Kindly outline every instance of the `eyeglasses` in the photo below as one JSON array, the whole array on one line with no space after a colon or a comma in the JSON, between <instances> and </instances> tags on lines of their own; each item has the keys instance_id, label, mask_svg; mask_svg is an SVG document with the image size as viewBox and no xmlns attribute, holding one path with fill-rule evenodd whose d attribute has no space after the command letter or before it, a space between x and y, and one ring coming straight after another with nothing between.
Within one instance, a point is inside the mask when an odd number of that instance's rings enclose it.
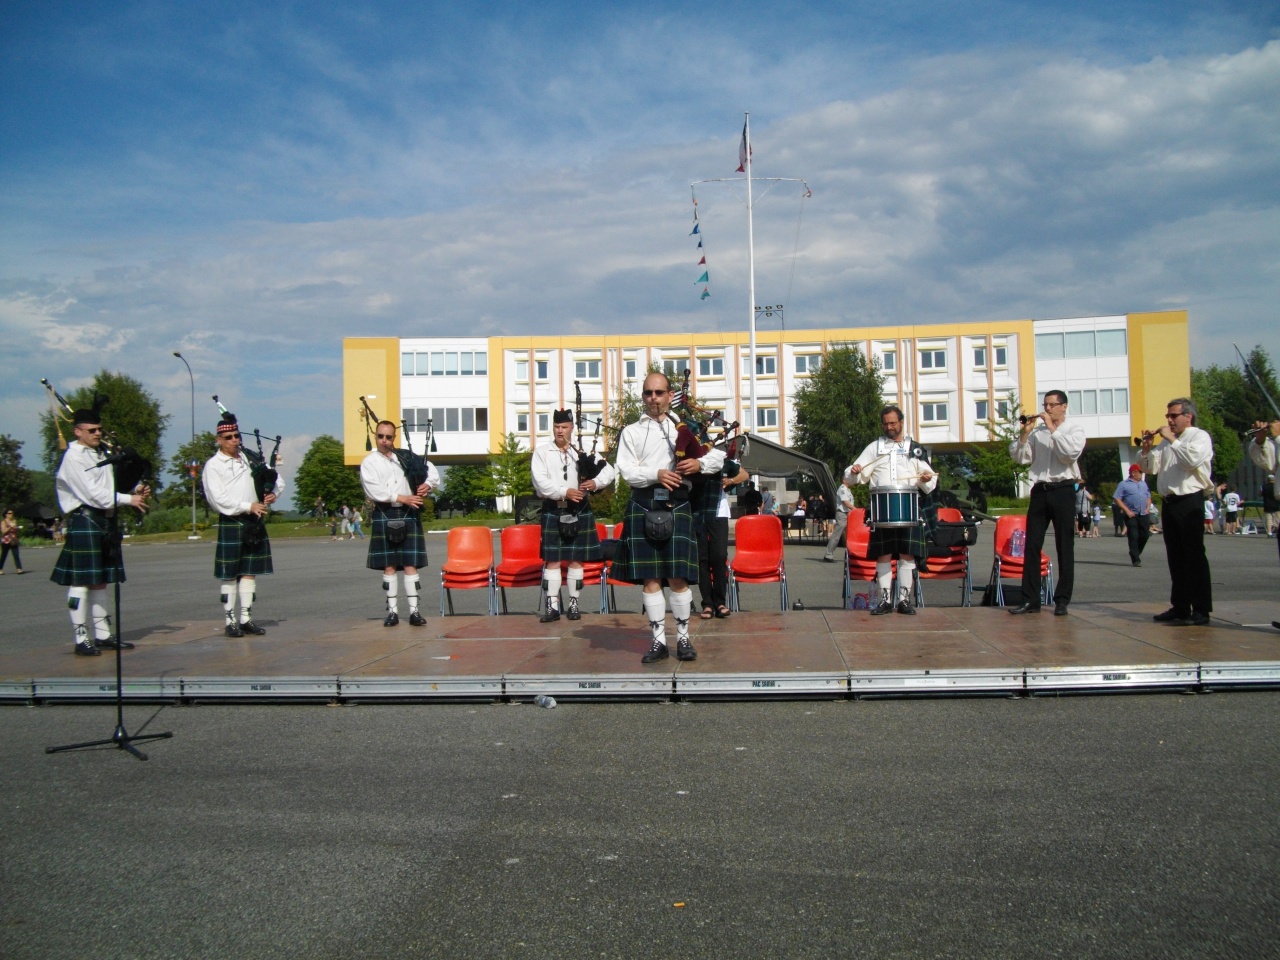
<instances>
[{"instance_id":1,"label":"eyeglasses","mask_svg":"<svg viewBox=\"0 0 1280 960\"><path fill-rule=\"evenodd\" d=\"M1182 416L1188 415L1183 411L1175 413L1166 413L1165 418L1168 420L1175 420Z\"/></svg>"},{"instance_id":2,"label":"eyeglasses","mask_svg":"<svg viewBox=\"0 0 1280 960\"><path fill-rule=\"evenodd\" d=\"M665 395L668 391L664 390L644 390L642 394L646 397L657 397Z\"/></svg>"},{"instance_id":3,"label":"eyeglasses","mask_svg":"<svg viewBox=\"0 0 1280 960\"><path fill-rule=\"evenodd\" d=\"M1046 400L1043 405L1045 408L1049 408L1063 406L1067 405L1063 402L1055 402Z\"/></svg>"},{"instance_id":4,"label":"eyeglasses","mask_svg":"<svg viewBox=\"0 0 1280 960\"><path fill-rule=\"evenodd\" d=\"M241 433L229 433L227 434L222 434L221 437L223 439L241 439Z\"/></svg>"},{"instance_id":5,"label":"eyeglasses","mask_svg":"<svg viewBox=\"0 0 1280 960\"><path fill-rule=\"evenodd\" d=\"M91 434L103 434L103 428L99 427L80 427L85 432Z\"/></svg>"},{"instance_id":6,"label":"eyeglasses","mask_svg":"<svg viewBox=\"0 0 1280 960\"><path fill-rule=\"evenodd\" d=\"M395 437L394 434L389 435L381 434L377 434L376 438L380 440L394 440Z\"/></svg>"},{"instance_id":7,"label":"eyeglasses","mask_svg":"<svg viewBox=\"0 0 1280 960\"><path fill-rule=\"evenodd\" d=\"M895 426L903 422L899 419L900 420L886 420L882 421L882 426L886 427L890 427Z\"/></svg>"}]
</instances>

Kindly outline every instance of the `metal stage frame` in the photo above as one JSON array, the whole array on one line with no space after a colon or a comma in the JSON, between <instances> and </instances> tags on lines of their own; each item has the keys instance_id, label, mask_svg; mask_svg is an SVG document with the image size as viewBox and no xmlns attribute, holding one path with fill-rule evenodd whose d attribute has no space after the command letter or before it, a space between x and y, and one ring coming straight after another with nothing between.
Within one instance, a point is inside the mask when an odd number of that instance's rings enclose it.
<instances>
[{"instance_id":1,"label":"metal stage frame","mask_svg":"<svg viewBox=\"0 0 1280 960\"><path fill-rule=\"evenodd\" d=\"M581 621L543 624L531 615L433 617L423 628L383 628L379 621L270 621L266 638L227 639L216 622L187 622L131 637L138 647L126 653L123 699L133 702L327 702L528 700L542 693L565 699L611 700L713 698L1012 696L1165 690L1221 690L1280 686L1280 632L1269 624L1275 605L1260 600L1222 603L1207 628L1152 623L1158 603L1073 604L1070 616L1009 617L1004 608L921 608L916 616L872 618L865 612L834 609L739 614L727 620L694 621L691 626L699 660L641 665L639 656L649 644L649 630L637 614L586 615ZM78 658L62 646L0 654L0 702L47 703L113 701L117 689L108 658Z\"/></svg>"}]
</instances>

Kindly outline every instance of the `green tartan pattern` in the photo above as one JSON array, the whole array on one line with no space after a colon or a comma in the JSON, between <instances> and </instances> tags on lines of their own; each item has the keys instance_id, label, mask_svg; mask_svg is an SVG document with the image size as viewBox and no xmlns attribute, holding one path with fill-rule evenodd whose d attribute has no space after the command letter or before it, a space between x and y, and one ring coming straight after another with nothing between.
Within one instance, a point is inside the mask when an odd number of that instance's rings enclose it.
<instances>
[{"instance_id":1,"label":"green tartan pattern","mask_svg":"<svg viewBox=\"0 0 1280 960\"><path fill-rule=\"evenodd\" d=\"M697 583L699 576L697 547L693 531L693 514L688 502L674 506L674 531L670 539L663 543L654 543L645 536L645 510L632 499L628 504L621 536L620 555L612 566L610 575L615 579L641 584L650 579L683 579L690 583Z\"/></svg>"},{"instance_id":2,"label":"green tartan pattern","mask_svg":"<svg viewBox=\"0 0 1280 960\"><path fill-rule=\"evenodd\" d=\"M719 508L722 474L711 475L695 474L690 502L694 514L695 526L700 530L705 529L705 524L715 519Z\"/></svg>"},{"instance_id":3,"label":"green tartan pattern","mask_svg":"<svg viewBox=\"0 0 1280 960\"><path fill-rule=\"evenodd\" d=\"M603 554L595 524L594 514L589 505L584 505L578 514L579 529L572 539L564 539L559 533L559 517L562 511L557 507L543 510L541 514L541 556L544 563L567 562L591 562L603 560Z\"/></svg>"},{"instance_id":4,"label":"green tartan pattern","mask_svg":"<svg viewBox=\"0 0 1280 960\"><path fill-rule=\"evenodd\" d=\"M407 566L421 568L426 566L428 562L425 538L419 514L405 507L387 508L375 505L372 516L369 548L366 566L370 569L382 571L389 566L401 571ZM405 539L399 546L389 545L386 536L386 525L388 520L404 519L406 523Z\"/></svg>"},{"instance_id":5,"label":"green tartan pattern","mask_svg":"<svg viewBox=\"0 0 1280 960\"><path fill-rule=\"evenodd\" d=\"M916 558L922 558L928 556L924 536L925 527L923 523L918 523L908 527L878 527L871 532L868 551L868 557L873 560L887 554L909 555Z\"/></svg>"},{"instance_id":6,"label":"green tartan pattern","mask_svg":"<svg viewBox=\"0 0 1280 960\"><path fill-rule=\"evenodd\" d=\"M245 548L242 541L245 526L254 519L251 514L231 517L220 515L214 574L218 580L232 580L242 576L253 576L271 574L273 570L269 538L263 523L262 541L256 550L250 551Z\"/></svg>"},{"instance_id":7,"label":"green tartan pattern","mask_svg":"<svg viewBox=\"0 0 1280 960\"><path fill-rule=\"evenodd\" d=\"M109 565L103 562L102 549L109 536L115 535L117 521L98 511L93 514L79 511L67 515L64 545L49 579L63 586L90 586L106 583L126 582L122 558Z\"/></svg>"}]
</instances>

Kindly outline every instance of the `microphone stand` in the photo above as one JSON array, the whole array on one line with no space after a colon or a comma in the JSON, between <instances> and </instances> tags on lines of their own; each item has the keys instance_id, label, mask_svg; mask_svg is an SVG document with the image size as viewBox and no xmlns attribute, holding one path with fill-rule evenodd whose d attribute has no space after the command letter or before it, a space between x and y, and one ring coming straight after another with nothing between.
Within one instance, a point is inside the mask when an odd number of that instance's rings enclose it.
<instances>
[{"instance_id":1,"label":"microphone stand","mask_svg":"<svg viewBox=\"0 0 1280 960\"><path fill-rule=\"evenodd\" d=\"M110 738L49 747L45 749L47 754L111 745L128 752L141 761L147 761L149 756L135 747L134 743L173 737L171 732L136 735L130 735L124 725L123 706L122 652L121 645L123 634L120 616L121 604L121 591L120 580L114 582L114 601L116 636L115 659L116 683L116 726ZM109 535L114 538L118 536L118 530L113 528Z\"/></svg>"}]
</instances>

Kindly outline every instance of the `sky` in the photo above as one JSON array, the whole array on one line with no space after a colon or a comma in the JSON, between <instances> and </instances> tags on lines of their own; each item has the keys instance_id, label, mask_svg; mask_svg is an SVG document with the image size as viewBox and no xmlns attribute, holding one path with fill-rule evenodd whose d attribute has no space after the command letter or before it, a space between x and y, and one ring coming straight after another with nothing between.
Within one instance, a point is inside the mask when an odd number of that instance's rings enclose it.
<instances>
[{"instance_id":1,"label":"sky","mask_svg":"<svg viewBox=\"0 0 1280 960\"><path fill-rule=\"evenodd\" d=\"M213 428L216 392L247 428L283 436L288 474L317 435L341 433L342 337L744 330L748 319L745 188L735 169L745 114L750 114L754 178L802 178L753 184L757 303L783 304L786 329L1106 315L1186 308L1194 366L1234 364L1233 342L1280 352L1280 3L1254 0L1087 0L1074 4L963 0L753 3L347 2L81 3L9 0L0 7L0 430L24 443L24 463L41 468L37 416L48 407L41 376L67 394L103 368L138 378L173 418L164 440L170 453L191 434L191 382L177 349L194 371L197 430ZM701 300L699 254L706 253L711 297ZM695 195L704 250L691 235Z\"/></svg>"}]
</instances>

